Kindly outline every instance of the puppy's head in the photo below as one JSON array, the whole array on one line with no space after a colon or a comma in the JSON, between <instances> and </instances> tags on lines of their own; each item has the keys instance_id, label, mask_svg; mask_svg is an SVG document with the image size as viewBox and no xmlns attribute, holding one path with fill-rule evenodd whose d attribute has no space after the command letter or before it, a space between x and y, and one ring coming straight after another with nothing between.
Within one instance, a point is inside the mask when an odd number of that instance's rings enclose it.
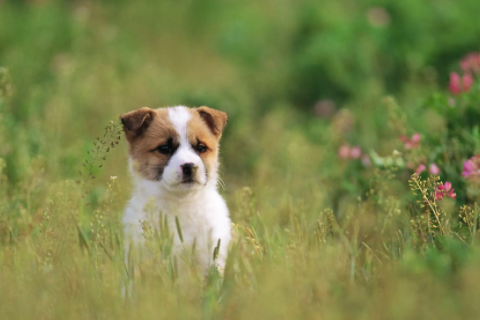
<instances>
[{"instance_id":1,"label":"puppy's head","mask_svg":"<svg viewBox=\"0 0 480 320\"><path fill-rule=\"evenodd\" d=\"M192 190L197 189L216 179L217 164L219 141L227 121L227 113L206 107L192 108L178 107L154 109L143 108L120 115L128 144L129 152L133 170L145 179L158 182L170 190Z\"/></svg>"}]
</instances>

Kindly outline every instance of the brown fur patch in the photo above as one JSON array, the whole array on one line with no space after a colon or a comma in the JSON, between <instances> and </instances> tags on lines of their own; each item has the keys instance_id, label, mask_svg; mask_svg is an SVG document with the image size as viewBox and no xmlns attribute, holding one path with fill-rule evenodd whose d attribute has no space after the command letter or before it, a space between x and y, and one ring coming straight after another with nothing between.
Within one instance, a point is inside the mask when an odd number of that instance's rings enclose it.
<instances>
[{"instance_id":1,"label":"brown fur patch","mask_svg":"<svg viewBox=\"0 0 480 320\"><path fill-rule=\"evenodd\" d=\"M188 139L190 143L195 150L199 142L208 148L206 152L202 153L198 153L204 164L206 169L207 173L213 172L217 165L217 158L218 152L219 142L221 135L221 131L219 135L217 135L211 130L208 124L204 121L199 109L202 108L197 108L193 109L189 109L190 114L191 112L191 117L188 123Z\"/></svg>"},{"instance_id":2,"label":"brown fur patch","mask_svg":"<svg viewBox=\"0 0 480 320\"><path fill-rule=\"evenodd\" d=\"M157 151L155 151L160 145L167 144L169 139L171 139L174 146L178 146L179 142L179 136L170 120L169 120L167 107L155 110L149 109L155 113L153 119L143 133L140 139L129 140L129 153L134 162L133 165L134 169L145 178L151 180L160 180L164 169L167 165L171 155L164 155Z\"/></svg>"},{"instance_id":3,"label":"brown fur patch","mask_svg":"<svg viewBox=\"0 0 480 320\"><path fill-rule=\"evenodd\" d=\"M155 116L155 111L149 108L144 107L137 110L132 111L121 115L120 118L123 125L127 140L131 142L143 134L145 130L149 127Z\"/></svg>"},{"instance_id":4,"label":"brown fur patch","mask_svg":"<svg viewBox=\"0 0 480 320\"><path fill-rule=\"evenodd\" d=\"M217 110L204 106L195 109L205 123L209 128L212 133L219 138L220 138L225 127L228 119L228 117L226 113L222 111Z\"/></svg>"}]
</instances>

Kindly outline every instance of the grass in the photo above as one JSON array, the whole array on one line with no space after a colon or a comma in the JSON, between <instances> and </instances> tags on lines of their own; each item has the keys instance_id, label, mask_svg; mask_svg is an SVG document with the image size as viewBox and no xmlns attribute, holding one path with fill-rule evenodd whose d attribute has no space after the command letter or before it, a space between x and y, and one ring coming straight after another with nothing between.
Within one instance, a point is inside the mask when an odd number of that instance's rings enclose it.
<instances>
[{"instance_id":1,"label":"grass","mask_svg":"<svg viewBox=\"0 0 480 320\"><path fill-rule=\"evenodd\" d=\"M156 319L169 318L243 319L296 318L354 319L477 319L480 314L480 259L477 180L461 176L464 161L480 152L480 136L476 122L479 99L478 79L468 94L452 95L447 90L448 72L458 71L457 64L464 54L478 49L477 1L441 4L331 1L301 1L228 3L212 0L171 3L80 1L0 2L0 299L0 319ZM171 254L168 232L159 235L146 228L147 243L156 254L135 266L125 266L120 219L130 192L125 141L118 138L118 114L143 106L153 107L178 104L205 105L227 111L231 119L222 138L221 159L222 195L226 198L236 233L223 280L214 273L204 280L192 269L179 274ZM360 146L365 160L339 157L340 146ZM438 200L436 190L444 182L451 182L458 197ZM412 176L418 164L438 164L442 172L436 178L425 172ZM410 138L417 132L421 134L420 146L408 150L398 136ZM121 289L128 281L134 288L134 296L124 300Z\"/></svg>"}]
</instances>

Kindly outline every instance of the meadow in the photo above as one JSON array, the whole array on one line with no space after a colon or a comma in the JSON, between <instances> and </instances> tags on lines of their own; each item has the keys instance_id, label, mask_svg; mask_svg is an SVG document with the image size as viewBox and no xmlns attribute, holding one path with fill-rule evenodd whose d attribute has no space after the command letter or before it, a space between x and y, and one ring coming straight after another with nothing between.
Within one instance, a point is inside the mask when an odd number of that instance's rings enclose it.
<instances>
[{"instance_id":1,"label":"meadow","mask_svg":"<svg viewBox=\"0 0 480 320\"><path fill-rule=\"evenodd\" d=\"M161 1L120 1L0 0L0 319L480 319L480 221L480 25L478 21L479 0L449 1L328 0L240 1L209 0ZM208 106L226 111L230 118L221 142L221 193L227 201L237 238L232 246L223 279L214 272L205 280L194 269L179 272L169 250L170 235L144 230L153 255L129 269L124 262L121 216L130 192L126 145L117 117L122 113L145 106L153 108L172 105ZM134 295L126 298L121 294L126 282L134 286Z\"/></svg>"}]
</instances>

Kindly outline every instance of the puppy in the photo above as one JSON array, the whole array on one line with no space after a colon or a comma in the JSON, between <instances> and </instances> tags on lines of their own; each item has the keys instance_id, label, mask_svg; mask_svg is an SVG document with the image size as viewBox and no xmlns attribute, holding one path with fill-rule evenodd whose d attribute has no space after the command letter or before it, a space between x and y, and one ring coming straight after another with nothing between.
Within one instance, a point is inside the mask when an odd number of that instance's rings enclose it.
<instances>
[{"instance_id":1,"label":"puppy","mask_svg":"<svg viewBox=\"0 0 480 320\"><path fill-rule=\"evenodd\" d=\"M131 249L140 250L144 242L142 223L148 223L158 230L159 221L167 221L170 232L173 237L173 251L180 268L183 260L182 255L184 250L193 251L193 264L206 276L211 267L215 267L222 273L224 268L231 236L231 223L226 203L217 191L219 141L227 121L227 113L207 107L191 108L180 106L160 109L143 108L120 115L128 145L129 167L132 176L133 190L132 199L128 202L123 219L125 238L125 247L127 254ZM180 225L180 233L176 224Z\"/></svg>"}]
</instances>

